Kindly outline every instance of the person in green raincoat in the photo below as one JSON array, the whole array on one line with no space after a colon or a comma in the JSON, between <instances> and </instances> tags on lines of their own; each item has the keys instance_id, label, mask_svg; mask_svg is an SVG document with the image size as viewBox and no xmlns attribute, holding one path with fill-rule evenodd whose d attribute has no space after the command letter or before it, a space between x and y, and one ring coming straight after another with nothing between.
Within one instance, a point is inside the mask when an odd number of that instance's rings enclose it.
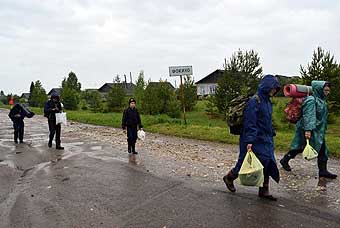
<instances>
[{"instance_id":1,"label":"person in green raincoat","mask_svg":"<svg viewBox=\"0 0 340 228\"><path fill-rule=\"evenodd\" d=\"M302 115L301 119L297 122L295 135L291 145L291 149L280 161L283 168L287 171L291 171L291 168L289 164L290 159L294 159L297 154L302 153L304 148L306 145L306 139L309 139L311 145L318 153L318 159L319 177L323 177L332 179L336 179L338 175L330 173L327 169L328 154L328 150L327 145L325 141L325 136L327 128L327 119L328 113L327 109L326 98L330 92L331 88L331 84L325 81L312 81L311 86L312 84L313 95L308 97L303 101L302 108Z\"/></svg>"}]
</instances>

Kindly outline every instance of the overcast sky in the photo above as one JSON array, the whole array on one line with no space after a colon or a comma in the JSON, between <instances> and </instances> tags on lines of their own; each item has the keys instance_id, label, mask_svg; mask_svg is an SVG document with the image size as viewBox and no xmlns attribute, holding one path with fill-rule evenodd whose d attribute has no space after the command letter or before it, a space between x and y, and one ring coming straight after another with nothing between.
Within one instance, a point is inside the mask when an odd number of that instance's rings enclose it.
<instances>
[{"instance_id":1,"label":"overcast sky","mask_svg":"<svg viewBox=\"0 0 340 228\"><path fill-rule=\"evenodd\" d=\"M166 79L174 84L175 78L168 77L168 66L177 65L192 65L196 81L222 66L225 58L229 58L237 49L246 50L253 49L258 52L265 73L289 75L299 75L299 65L310 61L314 50L319 46L331 52L340 62L340 0L298 0L282 1L256 0L174 0L170 1L156 0L0 0L0 88L7 93L13 92L19 94L29 91L30 82L40 80L47 92L54 87L59 87L63 78L71 71L75 72L84 88L97 88L106 82L111 82L115 75L127 75L132 72L134 82L140 70L144 70L146 78L155 81Z\"/></svg>"}]
</instances>

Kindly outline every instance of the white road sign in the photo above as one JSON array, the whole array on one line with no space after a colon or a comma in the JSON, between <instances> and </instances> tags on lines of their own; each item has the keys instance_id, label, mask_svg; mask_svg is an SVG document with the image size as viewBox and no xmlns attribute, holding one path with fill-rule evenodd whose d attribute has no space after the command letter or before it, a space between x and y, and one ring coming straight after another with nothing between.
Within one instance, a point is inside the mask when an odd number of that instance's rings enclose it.
<instances>
[{"instance_id":1,"label":"white road sign","mask_svg":"<svg viewBox=\"0 0 340 228\"><path fill-rule=\"evenodd\" d=\"M172 76L188 75L192 75L193 74L192 67L193 66L170 66L169 69L169 75Z\"/></svg>"}]
</instances>

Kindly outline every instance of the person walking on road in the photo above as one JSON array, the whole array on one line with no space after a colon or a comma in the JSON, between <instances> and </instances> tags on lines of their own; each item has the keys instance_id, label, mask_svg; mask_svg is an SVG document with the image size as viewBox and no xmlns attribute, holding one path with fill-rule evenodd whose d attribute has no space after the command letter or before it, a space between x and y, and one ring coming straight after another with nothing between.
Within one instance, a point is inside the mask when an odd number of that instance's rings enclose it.
<instances>
[{"instance_id":1,"label":"person walking on road","mask_svg":"<svg viewBox=\"0 0 340 228\"><path fill-rule=\"evenodd\" d=\"M264 175L264 180L263 187L259 187L258 197L276 201L276 198L269 193L269 181L270 175L278 183L280 178L274 154L274 145L273 138L275 134L272 123L272 104L270 98L274 96L280 89L280 84L277 78L272 75L265 75L258 86L257 94L252 97L247 103L243 113L243 126L241 130L239 149L240 151L238 160L234 168L228 172L228 174L222 178L230 192L235 192L234 180L238 177L238 174L241 167L247 151L252 150L260 161L264 167L263 171Z\"/></svg>"},{"instance_id":2,"label":"person walking on road","mask_svg":"<svg viewBox=\"0 0 340 228\"><path fill-rule=\"evenodd\" d=\"M56 124L56 113L61 113L62 111L62 106L61 104L59 95L55 93L52 93L51 98L45 103L44 110L44 116L48 118L49 134L49 138L48 147L51 148L54 137L55 135L56 149L61 150L65 149L61 145L61 124Z\"/></svg>"},{"instance_id":3,"label":"person walking on road","mask_svg":"<svg viewBox=\"0 0 340 228\"><path fill-rule=\"evenodd\" d=\"M122 126L123 130L127 130L128 154L138 154L135 149L135 146L137 138L137 126L140 129L144 128L143 127L141 123L141 120L140 115L136 107L136 102L134 98L130 98L129 101L129 107L125 110L124 111L122 119Z\"/></svg>"},{"instance_id":4,"label":"person walking on road","mask_svg":"<svg viewBox=\"0 0 340 228\"><path fill-rule=\"evenodd\" d=\"M324 81L312 81L311 83L313 92L313 96L309 96L303 101L302 108L302 115L301 119L297 122L296 127L295 135L292 142L290 151L280 160L280 162L284 170L291 171L291 168L289 164L290 160L295 158L297 154L302 153L304 148L306 145L306 139L308 139L311 145L318 153L318 158L317 162L319 171L319 177L322 177L332 179L336 179L337 175L332 173L327 170L328 154L328 148L325 140L325 136L327 128L327 119L328 113L326 99L329 94L331 90L331 83Z\"/></svg>"},{"instance_id":5,"label":"person walking on road","mask_svg":"<svg viewBox=\"0 0 340 228\"><path fill-rule=\"evenodd\" d=\"M17 145L19 138L19 142L21 143L25 142L23 141L24 135L24 119L25 117L30 118L32 118L35 114L22 104L18 103L11 108L11 109L8 115L10 119L11 119L13 123L14 133L14 141Z\"/></svg>"},{"instance_id":6,"label":"person walking on road","mask_svg":"<svg viewBox=\"0 0 340 228\"><path fill-rule=\"evenodd\" d=\"M14 141L17 145L18 143L18 138L21 144L22 142L23 144L24 132L24 120L25 116L24 111L21 105L20 104L16 104L10 111L8 115L10 119L11 119L13 123L14 133Z\"/></svg>"}]
</instances>

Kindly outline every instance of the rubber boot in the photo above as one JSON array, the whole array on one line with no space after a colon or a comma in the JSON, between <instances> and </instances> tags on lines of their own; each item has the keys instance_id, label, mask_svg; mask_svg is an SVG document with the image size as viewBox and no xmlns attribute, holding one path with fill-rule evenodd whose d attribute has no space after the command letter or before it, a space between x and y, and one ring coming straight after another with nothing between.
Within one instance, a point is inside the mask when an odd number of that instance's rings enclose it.
<instances>
[{"instance_id":1,"label":"rubber boot","mask_svg":"<svg viewBox=\"0 0 340 228\"><path fill-rule=\"evenodd\" d=\"M236 189L233 182L234 182L234 181L237 177L237 175L234 175L232 171L233 170L230 170L227 175L224 176L223 179L224 182L229 191L234 192L236 191Z\"/></svg>"},{"instance_id":2,"label":"rubber boot","mask_svg":"<svg viewBox=\"0 0 340 228\"><path fill-rule=\"evenodd\" d=\"M322 162L319 158L318 160L319 176L320 177L322 177L330 179L336 179L337 177L337 175L329 172L327 169L327 160L323 161Z\"/></svg>"},{"instance_id":3,"label":"rubber boot","mask_svg":"<svg viewBox=\"0 0 340 228\"><path fill-rule=\"evenodd\" d=\"M263 187L259 187L259 190L258 195L260 198L267 199L273 201L277 201L277 198L273 197L269 192L269 177L265 177L263 185Z\"/></svg>"},{"instance_id":4,"label":"rubber boot","mask_svg":"<svg viewBox=\"0 0 340 228\"><path fill-rule=\"evenodd\" d=\"M288 153L285 155L284 156L280 161L280 165L281 164L283 169L287 171L291 171L291 168L289 164L289 159L290 161L291 157L290 153Z\"/></svg>"},{"instance_id":5,"label":"rubber boot","mask_svg":"<svg viewBox=\"0 0 340 228\"><path fill-rule=\"evenodd\" d=\"M56 146L56 149L59 150L64 150L64 147L61 146L59 142Z\"/></svg>"},{"instance_id":6,"label":"rubber boot","mask_svg":"<svg viewBox=\"0 0 340 228\"><path fill-rule=\"evenodd\" d=\"M285 169L287 171L291 171L291 166L290 168L289 162L290 160L295 158L297 154L304 152L302 151L304 150L297 149L295 150L290 150L280 161L281 166L282 164L283 169Z\"/></svg>"},{"instance_id":7,"label":"rubber boot","mask_svg":"<svg viewBox=\"0 0 340 228\"><path fill-rule=\"evenodd\" d=\"M48 145L49 148L53 147L52 146L52 140L49 140Z\"/></svg>"},{"instance_id":8,"label":"rubber boot","mask_svg":"<svg viewBox=\"0 0 340 228\"><path fill-rule=\"evenodd\" d=\"M132 151L132 147L130 143L128 143L128 153L130 154Z\"/></svg>"}]
</instances>

